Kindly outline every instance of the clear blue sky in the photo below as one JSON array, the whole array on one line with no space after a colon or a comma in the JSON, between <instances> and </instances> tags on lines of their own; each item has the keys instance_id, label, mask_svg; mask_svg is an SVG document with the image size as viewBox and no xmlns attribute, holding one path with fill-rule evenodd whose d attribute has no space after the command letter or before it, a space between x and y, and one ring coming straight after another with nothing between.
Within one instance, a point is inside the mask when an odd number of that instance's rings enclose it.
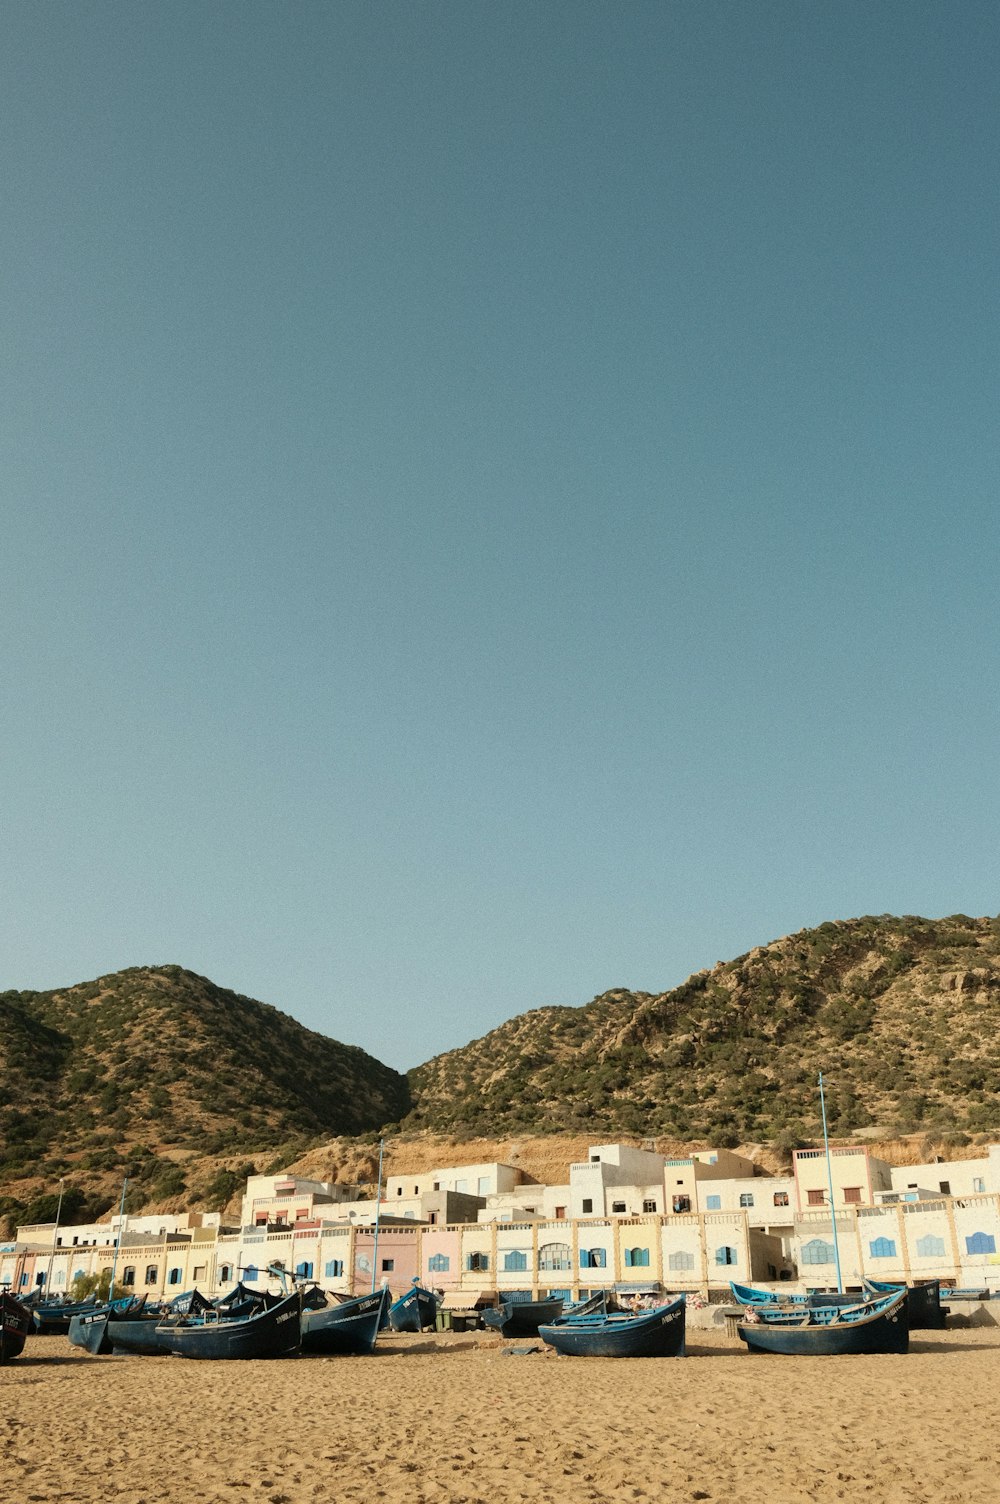
<instances>
[{"instance_id":1,"label":"clear blue sky","mask_svg":"<svg viewBox=\"0 0 1000 1504\"><path fill-rule=\"evenodd\" d=\"M579 1004L613 985L660 992L696 970L802 926L859 914L998 911L998 211L1000 12L994 3L504 2L8 2L3 5L2 385L0 987L50 988L134 964L176 962L405 1068L545 1003Z\"/></svg>"}]
</instances>

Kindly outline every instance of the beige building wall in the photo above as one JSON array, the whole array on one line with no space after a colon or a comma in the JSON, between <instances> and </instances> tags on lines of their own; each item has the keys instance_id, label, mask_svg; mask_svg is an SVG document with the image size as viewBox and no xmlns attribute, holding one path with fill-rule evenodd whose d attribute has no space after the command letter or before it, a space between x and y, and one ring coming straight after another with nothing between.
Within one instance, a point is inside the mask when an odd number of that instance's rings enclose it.
<instances>
[{"instance_id":1,"label":"beige building wall","mask_svg":"<svg viewBox=\"0 0 1000 1504\"><path fill-rule=\"evenodd\" d=\"M872 1204L875 1190L888 1190L892 1188L891 1169L886 1163L872 1156L865 1147L834 1147L830 1152L830 1172L832 1172L834 1203L837 1208ZM829 1205L829 1178L826 1154L823 1149L795 1150L793 1157L793 1168L796 1187L797 1210L801 1213Z\"/></svg>"},{"instance_id":2,"label":"beige building wall","mask_svg":"<svg viewBox=\"0 0 1000 1504\"><path fill-rule=\"evenodd\" d=\"M903 1193L909 1190L920 1190L940 1195L961 1196L996 1192L1000 1187L992 1184L992 1167L988 1156L980 1159L961 1161L937 1161L926 1164L895 1167L891 1170L892 1190Z\"/></svg>"}]
</instances>

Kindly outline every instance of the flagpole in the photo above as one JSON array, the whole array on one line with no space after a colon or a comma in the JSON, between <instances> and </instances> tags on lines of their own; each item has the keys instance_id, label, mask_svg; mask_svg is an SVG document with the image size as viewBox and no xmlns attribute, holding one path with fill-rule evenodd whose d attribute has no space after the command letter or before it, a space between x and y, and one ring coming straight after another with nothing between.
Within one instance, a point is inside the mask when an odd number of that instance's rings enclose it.
<instances>
[{"instance_id":1,"label":"flagpole","mask_svg":"<svg viewBox=\"0 0 1000 1504\"><path fill-rule=\"evenodd\" d=\"M114 1297L114 1287L118 1256L122 1238L124 1215L124 1206L128 1181L126 1176L124 1181L120 1205L118 1234L116 1240L111 1275L111 1281L109 1289L108 1304L112 1304Z\"/></svg>"},{"instance_id":2,"label":"flagpole","mask_svg":"<svg viewBox=\"0 0 1000 1504\"><path fill-rule=\"evenodd\" d=\"M372 1263L372 1272L371 1293L375 1294L378 1263L378 1249L380 1218L381 1190L384 1147L384 1139L380 1139L380 1144L376 1208L375 1230Z\"/></svg>"},{"instance_id":3,"label":"flagpole","mask_svg":"<svg viewBox=\"0 0 1000 1504\"><path fill-rule=\"evenodd\" d=\"M51 1280L54 1255L60 1223L64 1186L64 1177L59 1178L59 1193L55 1223L52 1236L52 1246L48 1263L45 1286L45 1294L47 1298L51 1295Z\"/></svg>"},{"instance_id":4,"label":"flagpole","mask_svg":"<svg viewBox=\"0 0 1000 1504\"><path fill-rule=\"evenodd\" d=\"M823 1074L819 1072L819 1083L824 1141L826 1158L828 1182L838 1293L844 1293L836 1218L836 1210L834 1202L834 1192L831 1157L826 1116Z\"/></svg>"}]
</instances>

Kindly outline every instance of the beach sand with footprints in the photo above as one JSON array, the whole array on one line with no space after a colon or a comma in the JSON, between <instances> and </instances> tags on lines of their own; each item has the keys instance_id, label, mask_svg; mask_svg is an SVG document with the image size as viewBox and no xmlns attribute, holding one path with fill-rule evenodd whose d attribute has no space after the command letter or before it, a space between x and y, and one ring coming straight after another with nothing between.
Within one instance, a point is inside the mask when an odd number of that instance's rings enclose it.
<instances>
[{"instance_id":1,"label":"beach sand with footprints","mask_svg":"<svg viewBox=\"0 0 1000 1504\"><path fill-rule=\"evenodd\" d=\"M582 1504L659 1499L744 1504L773 1500L867 1500L885 1504L994 1504L1000 1490L996 1399L1000 1378L1000 1329L986 1328L915 1334L909 1355L802 1359L750 1355L723 1333L692 1333L687 1359L618 1361L560 1358L528 1342L504 1343L491 1334L387 1337L374 1357L219 1363L136 1357L90 1358L59 1338L31 1338L21 1359L0 1370L0 1499L26 1504L55 1500L135 1504L175 1499L210 1504L296 1504L383 1500L390 1504Z\"/></svg>"}]
</instances>

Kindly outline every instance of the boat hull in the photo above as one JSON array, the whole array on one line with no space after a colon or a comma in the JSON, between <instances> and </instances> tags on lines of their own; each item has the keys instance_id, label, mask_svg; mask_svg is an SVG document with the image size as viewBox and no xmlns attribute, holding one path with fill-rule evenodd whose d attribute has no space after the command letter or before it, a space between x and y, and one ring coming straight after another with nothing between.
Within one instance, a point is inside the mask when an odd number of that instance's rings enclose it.
<instances>
[{"instance_id":1,"label":"boat hull","mask_svg":"<svg viewBox=\"0 0 1000 1504\"><path fill-rule=\"evenodd\" d=\"M303 1312L301 1345L303 1353L317 1353L329 1355L367 1354L373 1353L389 1297L387 1289L377 1293L322 1310L310 1309Z\"/></svg>"},{"instance_id":2,"label":"boat hull","mask_svg":"<svg viewBox=\"0 0 1000 1504\"><path fill-rule=\"evenodd\" d=\"M905 1292L895 1300L879 1306L872 1314L851 1320L840 1318L817 1324L811 1323L806 1316L798 1321L766 1321L741 1323L736 1330L750 1352L811 1356L855 1354L902 1354L908 1351L909 1334Z\"/></svg>"},{"instance_id":3,"label":"boat hull","mask_svg":"<svg viewBox=\"0 0 1000 1504\"><path fill-rule=\"evenodd\" d=\"M389 1323L393 1330L399 1332L419 1332L434 1325L438 1306L437 1298L429 1291L421 1287L414 1287L390 1306L389 1313Z\"/></svg>"},{"instance_id":4,"label":"boat hull","mask_svg":"<svg viewBox=\"0 0 1000 1504\"><path fill-rule=\"evenodd\" d=\"M21 1355L32 1324L31 1312L11 1295L0 1293L0 1364L5 1364Z\"/></svg>"},{"instance_id":5,"label":"boat hull","mask_svg":"<svg viewBox=\"0 0 1000 1504\"><path fill-rule=\"evenodd\" d=\"M226 1360L276 1358L296 1355L301 1348L301 1302L297 1292L269 1309L243 1319L195 1322L155 1329L169 1334L169 1351L179 1356L194 1359Z\"/></svg>"},{"instance_id":6,"label":"boat hull","mask_svg":"<svg viewBox=\"0 0 1000 1504\"><path fill-rule=\"evenodd\" d=\"M685 1347L685 1301L683 1297L652 1311L635 1315L622 1314L569 1317L566 1321L540 1327L539 1336L559 1353L567 1356L620 1357L660 1357L683 1356Z\"/></svg>"},{"instance_id":7,"label":"boat hull","mask_svg":"<svg viewBox=\"0 0 1000 1504\"><path fill-rule=\"evenodd\" d=\"M36 1335L67 1335L73 1316L97 1309L97 1301L92 1299L82 1303L69 1303L63 1306L38 1306L31 1312L33 1328Z\"/></svg>"},{"instance_id":8,"label":"boat hull","mask_svg":"<svg viewBox=\"0 0 1000 1504\"><path fill-rule=\"evenodd\" d=\"M947 1327L947 1310L940 1305L940 1280L928 1280L915 1285L904 1286L873 1280L865 1280L866 1288L877 1295L905 1288L907 1296L908 1321L910 1329L941 1330Z\"/></svg>"},{"instance_id":9,"label":"boat hull","mask_svg":"<svg viewBox=\"0 0 1000 1504\"><path fill-rule=\"evenodd\" d=\"M71 1344L95 1355L107 1355L120 1345L118 1339L120 1333L128 1334L134 1332L139 1336L144 1332L152 1332L161 1318L153 1313L146 1314L120 1315L106 1309L81 1313L72 1318L68 1332L68 1338ZM136 1351L145 1350L163 1351L162 1347L143 1349L138 1345L127 1350Z\"/></svg>"},{"instance_id":10,"label":"boat hull","mask_svg":"<svg viewBox=\"0 0 1000 1504\"><path fill-rule=\"evenodd\" d=\"M552 1323L562 1315L565 1305L563 1298L543 1301L503 1302L499 1308L486 1310L483 1314L485 1325L498 1330L505 1337L518 1337L537 1336L540 1326Z\"/></svg>"}]
</instances>

